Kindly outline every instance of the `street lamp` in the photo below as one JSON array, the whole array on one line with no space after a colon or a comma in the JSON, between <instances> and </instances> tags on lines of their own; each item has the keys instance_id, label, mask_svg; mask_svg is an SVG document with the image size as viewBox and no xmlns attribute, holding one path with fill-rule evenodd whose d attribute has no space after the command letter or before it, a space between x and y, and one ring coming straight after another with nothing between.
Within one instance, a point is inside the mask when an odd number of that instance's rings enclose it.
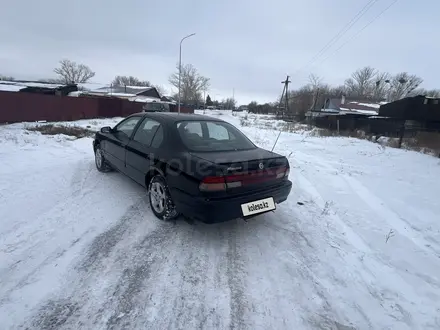
<instances>
[{"instance_id":1,"label":"street lamp","mask_svg":"<svg viewBox=\"0 0 440 330\"><path fill-rule=\"evenodd\" d=\"M178 95L178 112L180 115L181 99L181 60L182 46L182 42L186 39L190 37L195 35L195 33L191 33L193 34L188 35L181 39L180 43L179 54L179 70Z\"/></svg>"}]
</instances>

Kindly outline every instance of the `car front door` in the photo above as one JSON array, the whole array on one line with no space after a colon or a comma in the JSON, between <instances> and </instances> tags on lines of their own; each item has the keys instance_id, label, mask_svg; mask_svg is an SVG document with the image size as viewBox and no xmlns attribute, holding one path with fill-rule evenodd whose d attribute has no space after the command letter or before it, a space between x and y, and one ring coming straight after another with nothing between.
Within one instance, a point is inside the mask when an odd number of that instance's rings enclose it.
<instances>
[{"instance_id":1,"label":"car front door","mask_svg":"<svg viewBox=\"0 0 440 330\"><path fill-rule=\"evenodd\" d=\"M105 144L105 148L104 150L105 156L112 165L118 170L126 174L125 165L126 150L125 148L129 142L132 135L135 129L142 117L140 116L133 116L124 120L118 124L112 129L111 134L108 135L108 139Z\"/></svg>"},{"instance_id":2,"label":"car front door","mask_svg":"<svg viewBox=\"0 0 440 330\"><path fill-rule=\"evenodd\" d=\"M154 164L154 160L158 155L158 148L161 146L164 139L164 127L157 121L147 117L141 123L126 148L127 149L126 160L126 166L127 174L134 180L143 185L145 185L145 179L146 175Z\"/></svg>"}]
</instances>

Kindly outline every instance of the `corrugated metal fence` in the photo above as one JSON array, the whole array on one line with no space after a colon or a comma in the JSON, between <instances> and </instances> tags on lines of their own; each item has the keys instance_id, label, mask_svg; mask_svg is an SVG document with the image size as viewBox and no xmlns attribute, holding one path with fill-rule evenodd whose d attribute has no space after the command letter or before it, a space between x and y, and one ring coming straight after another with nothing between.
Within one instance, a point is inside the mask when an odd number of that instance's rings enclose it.
<instances>
[{"instance_id":1,"label":"corrugated metal fence","mask_svg":"<svg viewBox=\"0 0 440 330\"><path fill-rule=\"evenodd\" d=\"M9 92L4 92L0 91L0 123L28 122L45 120L48 121L70 121L74 120L94 118L127 116L134 113L141 112L143 104L122 99L117 98L81 97L76 97L45 95L31 93ZM181 112L192 113L193 109L185 107L181 107Z\"/></svg>"}]
</instances>

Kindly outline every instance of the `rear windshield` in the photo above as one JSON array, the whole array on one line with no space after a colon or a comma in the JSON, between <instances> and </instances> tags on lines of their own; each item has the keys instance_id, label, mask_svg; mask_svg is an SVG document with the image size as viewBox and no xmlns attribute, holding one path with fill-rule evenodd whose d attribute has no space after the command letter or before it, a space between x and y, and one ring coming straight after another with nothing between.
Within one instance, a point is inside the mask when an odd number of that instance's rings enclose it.
<instances>
[{"instance_id":1,"label":"rear windshield","mask_svg":"<svg viewBox=\"0 0 440 330\"><path fill-rule=\"evenodd\" d=\"M143 107L143 111L149 112L149 111L168 112L170 111L169 106L168 104L164 103L152 102L148 102L150 103L146 103Z\"/></svg>"},{"instance_id":2,"label":"rear windshield","mask_svg":"<svg viewBox=\"0 0 440 330\"><path fill-rule=\"evenodd\" d=\"M187 148L194 151L222 151L245 150L257 148L255 146L246 136L233 126L225 122L207 121L183 121L177 123L177 127L180 137Z\"/></svg>"}]
</instances>

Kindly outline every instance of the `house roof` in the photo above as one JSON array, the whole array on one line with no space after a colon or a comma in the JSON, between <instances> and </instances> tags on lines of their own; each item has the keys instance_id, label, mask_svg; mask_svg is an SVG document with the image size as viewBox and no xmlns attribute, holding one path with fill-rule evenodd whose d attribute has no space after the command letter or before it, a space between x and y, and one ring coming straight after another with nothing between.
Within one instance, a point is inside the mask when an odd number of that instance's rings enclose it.
<instances>
[{"instance_id":1,"label":"house roof","mask_svg":"<svg viewBox=\"0 0 440 330\"><path fill-rule=\"evenodd\" d=\"M14 91L16 92L29 87L37 88L54 89L58 89L58 88L66 86L67 85L62 84L45 82L34 81L16 80L12 81L0 80L0 90L3 91Z\"/></svg>"},{"instance_id":2,"label":"house roof","mask_svg":"<svg viewBox=\"0 0 440 330\"><path fill-rule=\"evenodd\" d=\"M0 80L0 91L18 92L20 90L24 88L26 87L12 84L3 84Z\"/></svg>"},{"instance_id":3,"label":"house roof","mask_svg":"<svg viewBox=\"0 0 440 330\"><path fill-rule=\"evenodd\" d=\"M112 86L108 87L109 86L100 88L91 91L94 92L106 94L110 94L114 95L118 93L125 94L130 94L130 96L136 95L143 92L150 90L155 88L156 87L135 86Z\"/></svg>"},{"instance_id":4,"label":"house roof","mask_svg":"<svg viewBox=\"0 0 440 330\"><path fill-rule=\"evenodd\" d=\"M161 118L167 121L168 122L173 123L183 121L199 120L208 121L224 122L222 119L216 118L210 116L198 114L181 113L169 112L143 112L139 113L136 113L130 116L138 116L140 115L149 117L154 118Z\"/></svg>"},{"instance_id":5,"label":"house roof","mask_svg":"<svg viewBox=\"0 0 440 330\"><path fill-rule=\"evenodd\" d=\"M141 103L148 103L152 102L161 103L170 103L154 97L146 96L135 96L131 95L132 97L128 100Z\"/></svg>"},{"instance_id":6,"label":"house roof","mask_svg":"<svg viewBox=\"0 0 440 330\"><path fill-rule=\"evenodd\" d=\"M382 102L378 103L370 102L372 101L358 100L353 99L349 100L345 99L345 103L342 103L342 99L338 98L339 99L331 99L332 105L337 108L342 112L349 112L354 114L377 115ZM333 108L328 110L338 110Z\"/></svg>"},{"instance_id":7,"label":"house roof","mask_svg":"<svg viewBox=\"0 0 440 330\"><path fill-rule=\"evenodd\" d=\"M28 81L22 80L6 81L2 80L4 81L0 81L0 91L17 92L29 92L45 94L54 94L61 91L62 96L70 92L75 91L78 89L76 84L64 84L54 83L39 81Z\"/></svg>"}]
</instances>

